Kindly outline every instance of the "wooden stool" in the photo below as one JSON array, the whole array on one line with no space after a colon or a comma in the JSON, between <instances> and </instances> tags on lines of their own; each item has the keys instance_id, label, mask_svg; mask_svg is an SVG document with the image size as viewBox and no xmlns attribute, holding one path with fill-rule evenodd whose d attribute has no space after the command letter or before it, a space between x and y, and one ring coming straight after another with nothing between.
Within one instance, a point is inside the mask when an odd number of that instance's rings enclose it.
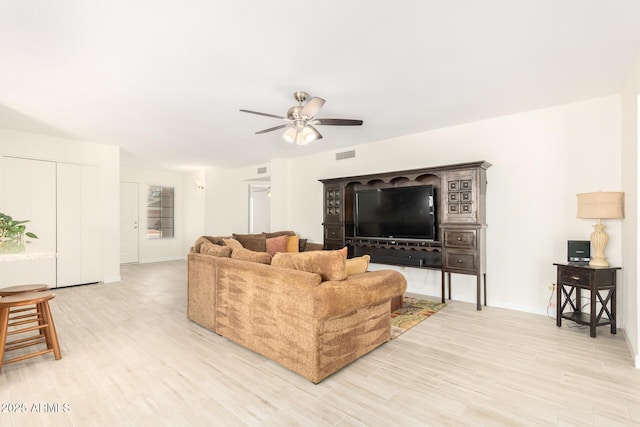
<instances>
[{"instance_id":1,"label":"wooden stool","mask_svg":"<svg viewBox=\"0 0 640 427\"><path fill-rule=\"evenodd\" d=\"M0 298L0 371L4 363L11 363L46 354L52 352L56 360L61 359L61 355L56 332L48 301L56 296L49 291L43 292L24 292ZM10 351L35 345L46 342L47 349L23 355L4 361L4 353ZM7 336L21 334L31 331L38 331L38 335L33 335L7 342ZM32 311L34 307L26 307L35 305L35 312L28 314L16 314L21 312ZM25 326L34 323L36 325Z\"/></svg>"},{"instance_id":2,"label":"wooden stool","mask_svg":"<svg viewBox=\"0 0 640 427\"><path fill-rule=\"evenodd\" d=\"M19 285L2 288L0 288L0 297L10 296L18 293L29 292L36 292L45 291L49 289L48 285L44 284L28 284L26 285Z\"/></svg>"}]
</instances>

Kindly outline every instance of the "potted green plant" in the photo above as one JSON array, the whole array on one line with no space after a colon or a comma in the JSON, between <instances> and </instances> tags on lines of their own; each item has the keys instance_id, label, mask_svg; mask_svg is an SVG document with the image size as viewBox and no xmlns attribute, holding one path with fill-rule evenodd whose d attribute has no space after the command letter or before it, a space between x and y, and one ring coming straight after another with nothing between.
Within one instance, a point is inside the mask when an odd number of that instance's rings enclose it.
<instances>
[{"instance_id":1,"label":"potted green plant","mask_svg":"<svg viewBox=\"0 0 640 427\"><path fill-rule=\"evenodd\" d=\"M30 220L15 220L10 216L1 212L0 213L0 243L9 242L21 242L25 236L36 239L38 238L34 233L26 231L26 223L30 222Z\"/></svg>"}]
</instances>

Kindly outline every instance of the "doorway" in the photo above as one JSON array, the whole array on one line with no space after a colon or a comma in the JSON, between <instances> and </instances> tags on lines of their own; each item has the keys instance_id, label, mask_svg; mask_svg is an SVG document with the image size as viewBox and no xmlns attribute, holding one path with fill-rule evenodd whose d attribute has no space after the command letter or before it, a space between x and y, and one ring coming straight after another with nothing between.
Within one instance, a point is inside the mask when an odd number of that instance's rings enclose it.
<instances>
[{"instance_id":1,"label":"doorway","mask_svg":"<svg viewBox=\"0 0 640 427\"><path fill-rule=\"evenodd\" d=\"M139 187L138 183L120 182L120 263L139 263L139 258Z\"/></svg>"},{"instance_id":2,"label":"doorway","mask_svg":"<svg viewBox=\"0 0 640 427\"><path fill-rule=\"evenodd\" d=\"M249 226L248 224L249 233L253 233L270 232L270 211L271 189L270 185L266 184L250 184L249 187Z\"/></svg>"}]
</instances>

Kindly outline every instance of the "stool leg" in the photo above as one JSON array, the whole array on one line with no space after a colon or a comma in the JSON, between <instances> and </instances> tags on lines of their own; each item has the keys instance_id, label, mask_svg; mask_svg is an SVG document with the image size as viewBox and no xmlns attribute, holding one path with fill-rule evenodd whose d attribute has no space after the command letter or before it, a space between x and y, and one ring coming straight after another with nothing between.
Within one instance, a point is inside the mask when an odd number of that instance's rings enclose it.
<instances>
[{"instance_id":1,"label":"stool leg","mask_svg":"<svg viewBox=\"0 0 640 427\"><path fill-rule=\"evenodd\" d=\"M1 371L5 349L6 341L7 337L7 333L9 314L9 307L0 309L0 371Z\"/></svg>"},{"instance_id":2,"label":"stool leg","mask_svg":"<svg viewBox=\"0 0 640 427\"><path fill-rule=\"evenodd\" d=\"M61 353L59 347L56 330L49 306L48 301L43 301L41 305L42 310L45 321L49 326L45 328L45 336L47 343L47 347L53 349L54 356L56 360L61 359Z\"/></svg>"}]
</instances>

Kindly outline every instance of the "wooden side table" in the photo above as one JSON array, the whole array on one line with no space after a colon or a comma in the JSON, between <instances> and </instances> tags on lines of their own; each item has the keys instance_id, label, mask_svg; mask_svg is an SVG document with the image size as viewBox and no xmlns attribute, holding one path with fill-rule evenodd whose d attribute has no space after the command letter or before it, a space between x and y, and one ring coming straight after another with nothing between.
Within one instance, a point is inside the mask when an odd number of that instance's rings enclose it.
<instances>
[{"instance_id":1,"label":"wooden side table","mask_svg":"<svg viewBox=\"0 0 640 427\"><path fill-rule=\"evenodd\" d=\"M591 337L596 337L596 326L609 325L611 334L616 334L616 281L617 271L622 267L591 267L587 265L576 265L564 263L553 263L557 268L556 313L556 323L559 328L562 322L562 317L580 324L589 325ZM589 305L590 309L588 313L582 311L581 296L582 289L590 293L590 300ZM567 304L572 311L565 312ZM575 294L575 300L571 299ZM598 311L598 304L601 305Z\"/></svg>"}]
</instances>

